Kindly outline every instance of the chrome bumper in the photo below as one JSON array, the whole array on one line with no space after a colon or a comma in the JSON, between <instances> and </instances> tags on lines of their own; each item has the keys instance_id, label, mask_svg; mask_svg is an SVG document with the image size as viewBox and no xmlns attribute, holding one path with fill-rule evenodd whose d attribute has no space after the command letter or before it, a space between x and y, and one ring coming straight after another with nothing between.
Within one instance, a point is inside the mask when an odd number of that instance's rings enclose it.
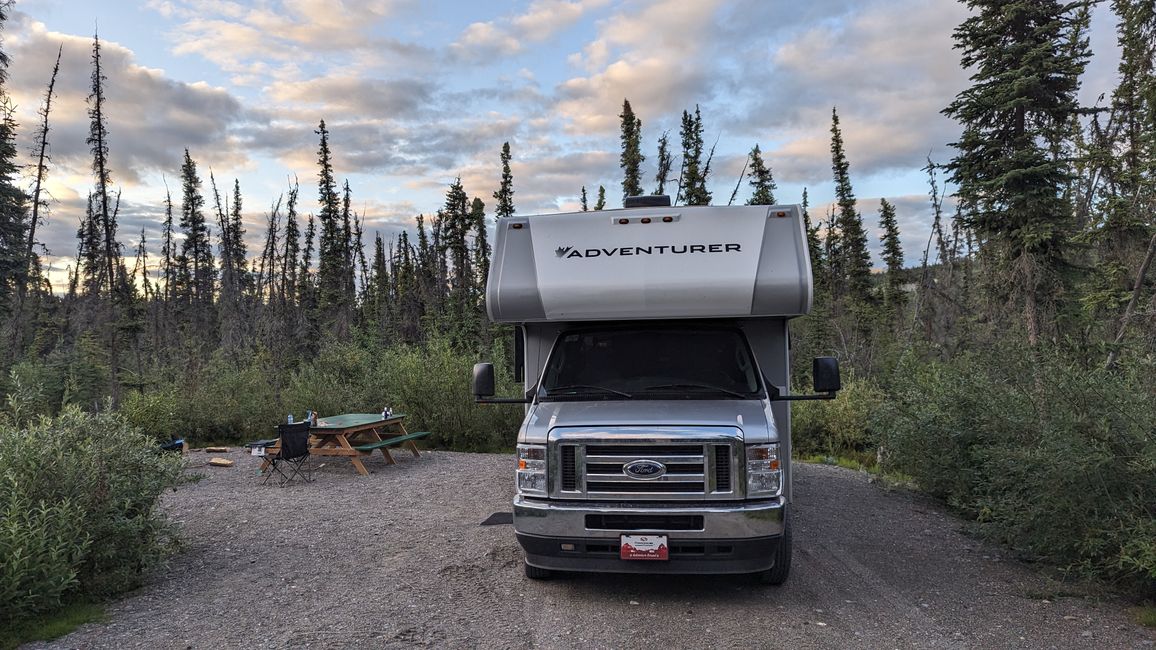
<instances>
[{"instance_id":1,"label":"chrome bumper","mask_svg":"<svg viewBox=\"0 0 1156 650\"><path fill-rule=\"evenodd\" d=\"M623 532L668 532L673 537L686 540L701 539L719 540L775 537L783 535L785 504L783 498L728 504L709 503L692 505L684 502L667 505L634 505L615 503L552 501L533 499L517 496L514 501L514 528L518 534L557 538L607 538L616 540ZM586 515L634 515L701 516L703 520L702 529L666 531L660 529L633 529L629 530L586 528Z\"/></svg>"}]
</instances>

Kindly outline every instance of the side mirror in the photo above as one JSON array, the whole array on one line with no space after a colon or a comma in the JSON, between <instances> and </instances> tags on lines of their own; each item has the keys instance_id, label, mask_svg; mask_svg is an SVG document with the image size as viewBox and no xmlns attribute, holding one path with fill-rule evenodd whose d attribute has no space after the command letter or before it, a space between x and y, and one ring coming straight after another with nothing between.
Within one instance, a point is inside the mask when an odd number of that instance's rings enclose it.
<instances>
[{"instance_id":1,"label":"side mirror","mask_svg":"<svg viewBox=\"0 0 1156 650\"><path fill-rule=\"evenodd\" d=\"M492 363L476 363L473 368L472 389L475 398L479 399L488 397L492 397L495 393L495 382L494 367Z\"/></svg>"},{"instance_id":2,"label":"side mirror","mask_svg":"<svg viewBox=\"0 0 1156 650\"><path fill-rule=\"evenodd\" d=\"M833 357L816 357L813 361L813 379L815 392L820 393L835 393L841 389L841 384L838 360Z\"/></svg>"}]
</instances>

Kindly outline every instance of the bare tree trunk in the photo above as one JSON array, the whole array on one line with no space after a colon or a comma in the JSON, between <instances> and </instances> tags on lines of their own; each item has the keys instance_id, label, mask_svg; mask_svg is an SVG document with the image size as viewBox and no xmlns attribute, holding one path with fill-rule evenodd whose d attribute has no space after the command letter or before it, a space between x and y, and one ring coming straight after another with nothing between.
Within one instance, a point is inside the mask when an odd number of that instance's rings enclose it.
<instances>
[{"instance_id":1,"label":"bare tree trunk","mask_svg":"<svg viewBox=\"0 0 1156 650\"><path fill-rule=\"evenodd\" d=\"M1156 255L1156 233L1154 233L1149 242L1145 257L1138 271L1131 298L1120 320L1116 336L1113 341L1113 347L1108 356L1105 366L1106 370L1114 370L1119 356L1119 347L1123 340L1130 320L1134 312L1144 285L1144 279L1148 269Z\"/></svg>"},{"instance_id":2,"label":"bare tree trunk","mask_svg":"<svg viewBox=\"0 0 1156 650\"><path fill-rule=\"evenodd\" d=\"M733 205L745 175L749 163L750 157L749 155L747 159L744 163L744 166L740 174L735 187L731 195L727 205L729 206Z\"/></svg>"}]
</instances>

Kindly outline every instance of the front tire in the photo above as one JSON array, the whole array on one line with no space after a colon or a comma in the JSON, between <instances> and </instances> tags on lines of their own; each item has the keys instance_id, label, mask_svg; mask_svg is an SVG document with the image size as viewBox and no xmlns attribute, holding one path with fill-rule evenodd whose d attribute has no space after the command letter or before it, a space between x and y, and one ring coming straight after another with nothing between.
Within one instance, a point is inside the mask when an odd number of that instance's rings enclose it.
<instances>
[{"instance_id":1,"label":"front tire","mask_svg":"<svg viewBox=\"0 0 1156 650\"><path fill-rule=\"evenodd\" d=\"M784 522L784 529L782 537L774 555L775 561L774 565L771 569L757 573L757 575L761 584L779 586L785 583L789 576L792 556L792 539L789 519Z\"/></svg>"},{"instance_id":2,"label":"front tire","mask_svg":"<svg viewBox=\"0 0 1156 650\"><path fill-rule=\"evenodd\" d=\"M550 580L554 575L551 570L533 566L524 560L524 572L526 577L533 580Z\"/></svg>"}]
</instances>

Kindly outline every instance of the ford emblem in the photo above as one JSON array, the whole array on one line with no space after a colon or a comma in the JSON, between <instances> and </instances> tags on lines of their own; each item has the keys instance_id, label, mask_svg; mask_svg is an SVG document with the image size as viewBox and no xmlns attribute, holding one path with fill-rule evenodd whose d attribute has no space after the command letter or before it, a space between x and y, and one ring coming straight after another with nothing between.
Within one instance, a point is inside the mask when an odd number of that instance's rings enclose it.
<instances>
[{"instance_id":1,"label":"ford emblem","mask_svg":"<svg viewBox=\"0 0 1156 650\"><path fill-rule=\"evenodd\" d=\"M666 473L666 466L656 461L650 460L635 460L628 463L623 466L623 472L629 477L641 480L651 480L656 479L662 476Z\"/></svg>"}]
</instances>

